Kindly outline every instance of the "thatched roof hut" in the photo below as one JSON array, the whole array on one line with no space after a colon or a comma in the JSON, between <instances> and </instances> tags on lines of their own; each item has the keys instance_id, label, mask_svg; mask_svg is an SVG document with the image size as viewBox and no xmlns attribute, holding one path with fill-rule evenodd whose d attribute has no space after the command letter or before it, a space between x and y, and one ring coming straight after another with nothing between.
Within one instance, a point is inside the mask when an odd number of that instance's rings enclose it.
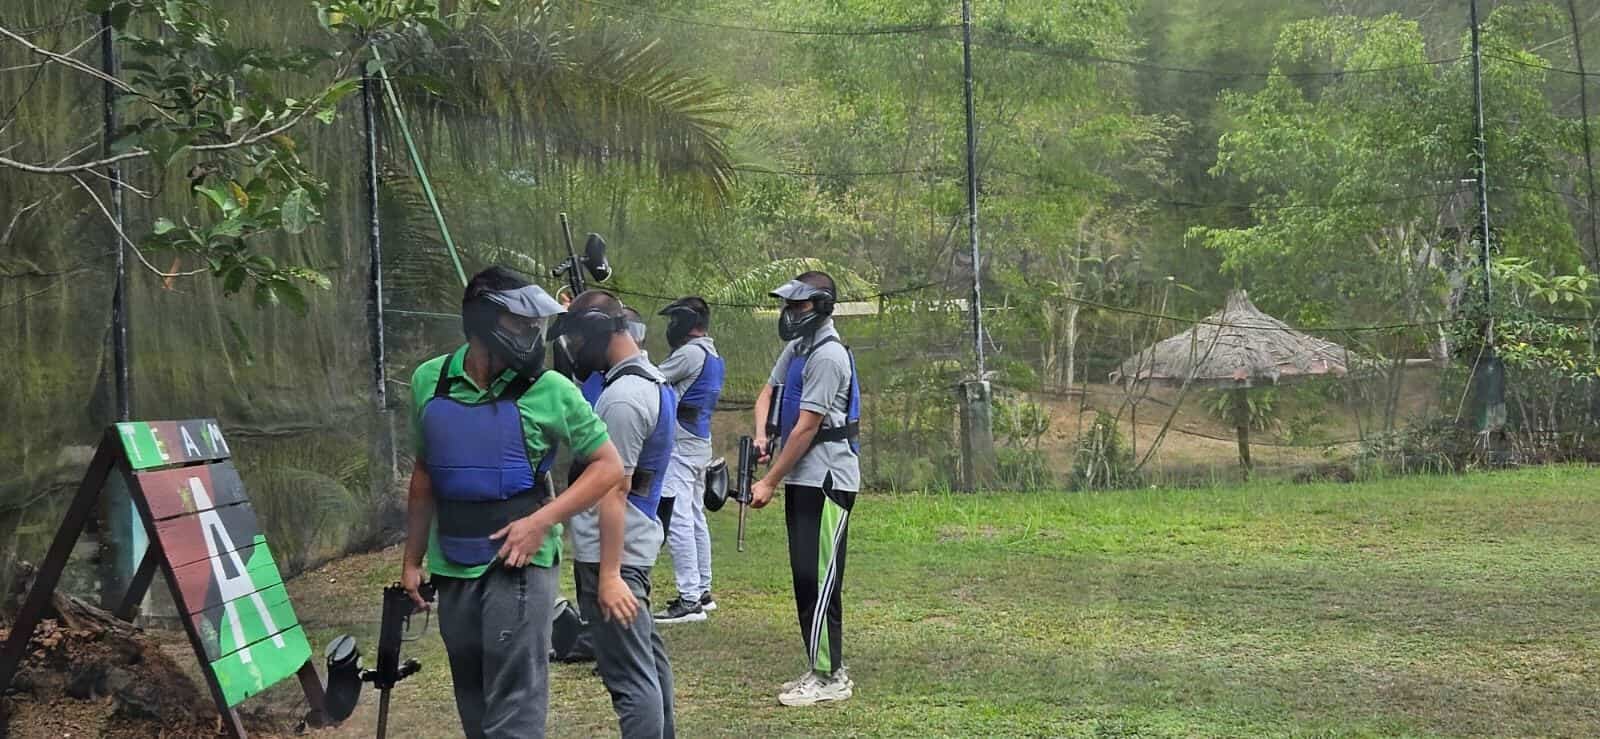
<instances>
[{"instance_id":1,"label":"thatched roof hut","mask_svg":"<svg viewBox=\"0 0 1600 739\"><path fill-rule=\"evenodd\" d=\"M1342 377L1348 372L1349 352L1339 345L1296 331L1280 320L1261 312L1251 303L1244 290L1232 291L1224 307L1184 332L1161 341L1125 361L1110 375L1113 382L1128 384L1152 382L1178 386L1190 384L1203 388L1237 391L1235 407L1241 462L1247 472L1250 467L1248 443L1248 411L1243 394L1251 388L1284 384L1320 377Z\"/></svg>"}]
</instances>

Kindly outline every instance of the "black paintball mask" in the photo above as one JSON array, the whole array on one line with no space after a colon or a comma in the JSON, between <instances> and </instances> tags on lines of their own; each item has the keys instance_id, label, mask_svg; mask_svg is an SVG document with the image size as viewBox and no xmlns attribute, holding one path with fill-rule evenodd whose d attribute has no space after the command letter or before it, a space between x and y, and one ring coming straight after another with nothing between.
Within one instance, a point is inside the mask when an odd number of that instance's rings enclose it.
<instances>
[{"instance_id":1,"label":"black paintball mask","mask_svg":"<svg viewBox=\"0 0 1600 739\"><path fill-rule=\"evenodd\" d=\"M616 333L629 331L629 322L624 316L611 316L596 307L576 312L569 312L562 316L553 329L551 339L558 355L557 366L570 369L573 379L586 378L594 372L604 373L611 368L608 356L611 337Z\"/></svg>"},{"instance_id":2,"label":"black paintball mask","mask_svg":"<svg viewBox=\"0 0 1600 739\"><path fill-rule=\"evenodd\" d=\"M467 337L480 339L495 356L520 375L533 378L543 369L544 345L552 319L566 311L562 306L535 284L513 289L482 292L467 300L463 306L463 330Z\"/></svg>"},{"instance_id":3,"label":"black paintball mask","mask_svg":"<svg viewBox=\"0 0 1600 739\"><path fill-rule=\"evenodd\" d=\"M833 313L836 298L832 291L826 288L814 286L799 280L791 280L768 294L787 302L780 314L778 324L778 332L781 339L788 341L812 335ZM812 304L809 310L801 308L799 304L808 301Z\"/></svg>"},{"instance_id":4,"label":"black paintball mask","mask_svg":"<svg viewBox=\"0 0 1600 739\"><path fill-rule=\"evenodd\" d=\"M696 329L704 330L708 328L709 318L681 299L669 304L657 313L668 318L666 337L671 348L676 349L688 343L692 331Z\"/></svg>"}]
</instances>

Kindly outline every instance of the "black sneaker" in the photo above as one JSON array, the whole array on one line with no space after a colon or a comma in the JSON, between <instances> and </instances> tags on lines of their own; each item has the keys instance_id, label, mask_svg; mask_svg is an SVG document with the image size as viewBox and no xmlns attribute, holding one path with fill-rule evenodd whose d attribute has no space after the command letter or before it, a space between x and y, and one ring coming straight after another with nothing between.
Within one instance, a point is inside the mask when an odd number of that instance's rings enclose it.
<instances>
[{"instance_id":1,"label":"black sneaker","mask_svg":"<svg viewBox=\"0 0 1600 739\"><path fill-rule=\"evenodd\" d=\"M666 610L653 616L656 623L676 623L706 621L707 617L699 603L689 602L680 597L674 599L667 604Z\"/></svg>"},{"instance_id":2,"label":"black sneaker","mask_svg":"<svg viewBox=\"0 0 1600 739\"><path fill-rule=\"evenodd\" d=\"M718 607L711 594L710 591L706 591L701 597L699 601L699 605L703 611L708 612L715 611Z\"/></svg>"}]
</instances>

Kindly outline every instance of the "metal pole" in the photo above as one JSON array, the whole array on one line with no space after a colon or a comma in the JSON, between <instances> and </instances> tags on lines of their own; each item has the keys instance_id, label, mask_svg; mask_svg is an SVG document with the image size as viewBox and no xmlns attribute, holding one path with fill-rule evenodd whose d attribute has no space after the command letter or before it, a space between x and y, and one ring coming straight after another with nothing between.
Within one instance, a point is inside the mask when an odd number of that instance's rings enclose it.
<instances>
[{"instance_id":1,"label":"metal pole","mask_svg":"<svg viewBox=\"0 0 1600 739\"><path fill-rule=\"evenodd\" d=\"M1572 27L1577 76L1584 147L1585 172L1587 181L1587 199L1591 254L1590 270L1600 274L1600 222L1597 222L1595 181L1592 148L1592 135L1589 117L1588 89L1587 72L1584 59L1580 28L1575 0L1568 0L1569 16Z\"/></svg>"},{"instance_id":2,"label":"metal pole","mask_svg":"<svg viewBox=\"0 0 1600 739\"><path fill-rule=\"evenodd\" d=\"M142 556L142 529L128 489L120 476L114 476L103 489L103 503L99 508L101 523L98 539L101 606L110 608L120 604L134 575L136 560ZM126 248L122 234L125 227L125 204L120 165L113 163L107 166L109 206L113 229L114 283L111 310L111 345L115 420L131 420L131 372L129 351ZM117 107L118 89L108 80L102 86L103 116L102 148L109 157L119 126ZM102 70L109 79L117 79L120 70L111 15L107 12L100 15Z\"/></svg>"},{"instance_id":3,"label":"metal pole","mask_svg":"<svg viewBox=\"0 0 1600 739\"><path fill-rule=\"evenodd\" d=\"M973 274L972 297L972 313L973 335L978 380L984 379L986 373L981 312L982 308L981 289L981 261L979 249L978 220L978 189L976 167L977 144L974 107L974 86L971 47L971 0L962 0L963 49L965 104L968 227L968 238L971 254Z\"/></svg>"},{"instance_id":4,"label":"metal pole","mask_svg":"<svg viewBox=\"0 0 1600 739\"><path fill-rule=\"evenodd\" d=\"M1497 454L1494 445L1495 432L1503 427L1505 418L1504 395L1505 378L1502 364L1497 356L1494 329L1491 277L1491 234L1488 199L1486 130L1482 78L1481 31L1478 12L1478 0L1470 0L1470 9L1473 85L1475 116L1475 143L1477 163L1477 192L1479 212L1481 277L1483 282L1483 353L1475 371L1481 410L1481 426L1479 430L1486 455L1493 461Z\"/></svg>"},{"instance_id":5,"label":"metal pole","mask_svg":"<svg viewBox=\"0 0 1600 739\"><path fill-rule=\"evenodd\" d=\"M1473 87L1475 114L1475 151L1478 165L1476 176L1480 227L1482 234L1480 240L1480 257L1482 273L1484 309L1486 318L1485 341L1492 345L1492 330L1488 325L1491 293L1490 246L1490 226L1488 198L1486 142L1482 81L1482 54L1477 0L1470 0L1470 9Z\"/></svg>"},{"instance_id":6,"label":"metal pole","mask_svg":"<svg viewBox=\"0 0 1600 739\"><path fill-rule=\"evenodd\" d=\"M382 467L372 477L372 491L379 496L386 495L396 467L393 429L388 413L382 273L381 228L379 196L376 112L378 104L378 81L369 74L363 77L362 88L365 146L365 188L369 244L369 275L366 306L369 329L369 341L373 367L373 400L377 416L378 449L373 450L376 463Z\"/></svg>"},{"instance_id":7,"label":"metal pole","mask_svg":"<svg viewBox=\"0 0 1600 739\"><path fill-rule=\"evenodd\" d=\"M982 320L982 300L981 289L982 265L979 243L978 221L977 138L974 105L974 86L971 37L972 23L971 0L962 0L963 66L965 105L968 229L973 275L971 302L971 314L976 370L974 377L961 385L962 488L971 491L983 489L994 481L996 473L996 457L993 440L992 417L992 392L987 379Z\"/></svg>"},{"instance_id":8,"label":"metal pole","mask_svg":"<svg viewBox=\"0 0 1600 739\"><path fill-rule=\"evenodd\" d=\"M112 235L115 246L115 280L112 310L112 344L116 415L117 420L126 421L131 419L131 378L128 347L127 314L126 250L120 233L124 227L124 194L119 163L111 163L107 169L110 206L114 227L119 233ZM119 123L116 106L117 88L108 81L103 84L104 131L102 145L109 156ZM109 77L116 78L120 70L115 48L113 28L110 13L103 13L101 17L101 43L103 70Z\"/></svg>"}]
</instances>

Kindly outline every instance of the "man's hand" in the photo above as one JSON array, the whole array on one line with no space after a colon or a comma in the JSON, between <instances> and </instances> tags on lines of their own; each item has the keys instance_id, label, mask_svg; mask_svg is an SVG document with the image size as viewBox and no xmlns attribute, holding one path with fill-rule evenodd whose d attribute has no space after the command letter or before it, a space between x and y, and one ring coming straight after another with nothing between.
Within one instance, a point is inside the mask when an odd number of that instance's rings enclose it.
<instances>
[{"instance_id":1,"label":"man's hand","mask_svg":"<svg viewBox=\"0 0 1600 739\"><path fill-rule=\"evenodd\" d=\"M637 614L638 603L625 581L619 575L601 576L598 587L598 604L604 619L631 627Z\"/></svg>"},{"instance_id":2,"label":"man's hand","mask_svg":"<svg viewBox=\"0 0 1600 739\"><path fill-rule=\"evenodd\" d=\"M491 535L491 540L505 540L497 555L507 566L518 568L525 566L539 550L550 527L538 520L535 514L517 520Z\"/></svg>"},{"instance_id":3,"label":"man's hand","mask_svg":"<svg viewBox=\"0 0 1600 739\"><path fill-rule=\"evenodd\" d=\"M419 590L423 577L421 566L407 561L403 566L401 581L402 585L417 607L422 610L430 610L430 605L420 594Z\"/></svg>"},{"instance_id":4,"label":"man's hand","mask_svg":"<svg viewBox=\"0 0 1600 739\"><path fill-rule=\"evenodd\" d=\"M767 463L770 458L770 442L764 433L757 433L754 438L753 441L758 463Z\"/></svg>"},{"instance_id":5,"label":"man's hand","mask_svg":"<svg viewBox=\"0 0 1600 739\"><path fill-rule=\"evenodd\" d=\"M764 478L755 482L751 486L751 507L758 509L765 507L772 499L775 493L775 485Z\"/></svg>"}]
</instances>

